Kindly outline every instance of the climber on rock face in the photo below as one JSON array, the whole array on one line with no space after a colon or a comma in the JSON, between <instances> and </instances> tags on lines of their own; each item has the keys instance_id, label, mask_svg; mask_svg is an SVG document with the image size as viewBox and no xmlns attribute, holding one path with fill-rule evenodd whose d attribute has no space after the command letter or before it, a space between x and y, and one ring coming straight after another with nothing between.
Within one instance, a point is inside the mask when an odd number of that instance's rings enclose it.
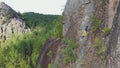
<instances>
[{"instance_id":1,"label":"climber on rock face","mask_svg":"<svg viewBox=\"0 0 120 68\"><path fill-rule=\"evenodd\" d=\"M86 33L88 30L88 26L86 26L85 29Z\"/></svg>"},{"instance_id":2,"label":"climber on rock face","mask_svg":"<svg viewBox=\"0 0 120 68\"><path fill-rule=\"evenodd\" d=\"M86 37L87 36L87 32L84 30L82 33L82 37Z\"/></svg>"},{"instance_id":3,"label":"climber on rock face","mask_svg":"<svg viewBox=\"0 0 120 68\"><path fill-rule=\"evenodd\" d=\"M87 35L88 27L87 25L82 33L82 37L86 37Z\"/></svg>"}]
</instances>

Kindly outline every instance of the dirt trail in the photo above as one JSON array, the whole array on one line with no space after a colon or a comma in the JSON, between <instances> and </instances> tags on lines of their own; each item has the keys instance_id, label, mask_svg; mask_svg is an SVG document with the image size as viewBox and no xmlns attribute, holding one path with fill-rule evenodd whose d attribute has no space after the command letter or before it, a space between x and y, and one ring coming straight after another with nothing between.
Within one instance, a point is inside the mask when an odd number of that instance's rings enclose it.
<instances>
[{"instance_id":1,"label":"dirt trail","mask_svg":"<svg viewBox=\"0 0 120 68\"><path fill-rule=\"evenodd\" d=\"M42 51L39 56L38 60L36 64L36 68L37 68L39 64L43 67L41 68L47 68L49 63L52 63L50 62L55 60L53 59L55 59L58 48L61 43L61 39L51 39L47 41L46 42L43 47L42 50ZM52 57L50 57L46 54L51 50L52 52Z\"/></svg>"}]
</instances>

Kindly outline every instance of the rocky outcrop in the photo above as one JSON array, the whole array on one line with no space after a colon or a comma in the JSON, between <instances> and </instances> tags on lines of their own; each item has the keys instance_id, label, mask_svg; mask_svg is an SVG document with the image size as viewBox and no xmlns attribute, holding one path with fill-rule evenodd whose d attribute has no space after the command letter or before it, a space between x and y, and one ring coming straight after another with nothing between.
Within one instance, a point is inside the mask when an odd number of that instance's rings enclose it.
<instances>
[{"instance_id":1,"label":"rocky outcrop","mask_svg":"<svg viewBox=\"0 0 120 68\"><path fill-rule=\"evenodd\" d=\"M14 34L23 34L30 31L30 30L25 24L22 20L17 12L16 12L10 7L4 3L2 2L0 2L0 40L2 41L7 39L10 38L11 35Z\"/></svg>"},{"instance_id":2,"label":"rocky outcrop","mask_svg":"<svg viewBox=\"0 0 120 68\"><path fill-rule=\"evenodd\" d=\"M119 0L68 0L65 7L63 14L63 36L66 38L74 40L78 44L78 48L74 51L76 52L78 57L76 61L76 62L65 65L63 64L61 59L62 55L58 55L57 59L59 58L59 60L57 61L61 61L62 62L55 62L59 64L60 68L120 68L120 63L119 59L120 59L119 55L120 53L119 49L120 45L119 40L120 36L119 38L120 27L119 20L119 9L120 11L119 6L120 8ZM84 29L87 25L89 27L87 36L83 38L82 35L82 31L83 33ZM94 31L91 29L95 26L94 23L95 20L99 21L99 25L98 25L96 30ZM113 30L108 34L107 35L103 32L104 28L108 28ZM60 50L59 48L59 54L63 53L62 52L62 46ZM93 19L94 21L90 20L93 18L91 17L96 17ZM68 46L64 44L63 42L63 46Z\"/></svg>"}]
</instances>

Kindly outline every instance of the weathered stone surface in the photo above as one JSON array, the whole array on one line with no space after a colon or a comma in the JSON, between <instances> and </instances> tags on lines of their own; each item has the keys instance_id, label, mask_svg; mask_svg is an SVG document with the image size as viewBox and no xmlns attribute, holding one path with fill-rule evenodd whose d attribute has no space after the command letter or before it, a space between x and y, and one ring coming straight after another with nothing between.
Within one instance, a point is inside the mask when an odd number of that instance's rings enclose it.
<instances>
[{"instance_id":1,"label":"weathered stone surface","mask_svg":"<svg viewBox=\"0 0 120 68\"><path fill-rule=\"evenodd\" d=\"M89 18L90 15L92 15L93 9L93 2L89 0L68 0L66 4L65 9L63 13L63 25L64 23L63 28L63 35L65 36L67 32L70 27L72 20L74 23L74 20L77 24L79 21L79 24L76 25L79 25L80 23L80 20L83 20L84 18L85 17ZM83 15L85 14L83 13L87 13L86 16L82 16ZM81 26L77 26L79 27Z\"/></svg>"},{"instance_id":2,"label":"weathered stone surface","mask_svg":"<svg viewBox=\"0 0 120 68\"><path fill-rule=\"evenodd\" d=\"M59 59L62 59L62 52L59 48L59 52L57 53L61 54L57 56L57 60L61 62L55 62L59 64L60 68L120 68L120 39L119 35L120 29L120 5L119 0L68 0L65 7L63 14L63 35L65 38L72 39L76 41L79 47L74 51L76 52L78 57L76 62L75 63L71 63L67 65L64 65L61 63L63 61ZM97 51L95 47L94 46L94 41L96 37L101 39L102 43L101 44L103 43L105 47L107 47L106 51L102 55L102 57L105 57L103 61L100 57L100 56ZM92 26L91 16L94 16L100 20L102 24L100 24L100 26L97 32L92 32L92 34L90 29ZM104 38L104 34L102 32L103 28L105 28L105 27L113 29L110 35L105 37ZM88 36L84 38L80 37L82 36L83 29L84 31L85 26L89 26L88 35ZM64 42L63 45L65 46ZM118 7L117 9L115 8ZM113 19L114 17L114 21ZM107 54L106 52L107 50Z\"/></svg>"},{"instance_id":3,"label":"weathered stone surface","mask_svg":"<svg viewBox=\"0 0 120 68\"><path fill-rule=\"evenodd\" d=\"M112 31L110 37L107 51L108 59L107 64L107 68L120 68L120 1L118 1L118 5L115 16L113 22Z\"/></svg>"}]
</instances>

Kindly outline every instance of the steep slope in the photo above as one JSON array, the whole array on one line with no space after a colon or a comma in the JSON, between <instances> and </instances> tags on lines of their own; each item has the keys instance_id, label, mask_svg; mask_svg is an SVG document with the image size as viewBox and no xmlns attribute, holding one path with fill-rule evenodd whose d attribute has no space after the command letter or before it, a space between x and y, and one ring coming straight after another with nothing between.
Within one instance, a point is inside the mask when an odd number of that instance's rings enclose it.
<instances>
[{"instance_id":1,"label":"steep slope","mask_svg":"<svg viewBox=\"0 0 120 68\"><path fill-rule=\"evenodd\" d=\"M30 30L25 24L22 20L17 12L16 12L10 7L4 3L2 2L0 2L0 40L3 41L9 38L11 38L9 37L13 34L23 34L30 31Z\"/></svg>"},{"instance_id":2,"label":"steep slope","mask_svg":"<svg viewBox=\"0 0 120 68\"><path fill-rule=\"evenodd\" d=\"M60 62L56 62L60 67L61 68L119 68L119 33L119 0L82 0L68 0L66 4L65 9L63 13L63 34L64 38L71 39L77 42L78 47L79 48L71 50L77 54L77 60L74 62L69 62L68 64L64 64L64 59L63 53L62 50L66 47L69 46L65 43L64 42L62 46L66 46L64 47L61 47L59 50L58 55L57 61L62 61ZM88 26L87 36L83 38L82 35L83 31L84 31L86 26ZM62 55L59 55L59 54L61 54L62 52ZM118 48L118 49L116 49L114 48ZM112 28L112 32L111 30ZM106 63L107 61L107 65Z\"/></svg>"},{"instance_id":3,"label":"steep slope","mask_svg":"<svg viewBox=\"0 0 120 68\"><path fill-rule=\"evenodd\" d=\"M107 68L120 68L120 2L119 0L117 10L113 21L112 32L111 33L109 42L107 51L108 59L107 64Z\"/></svg>"}]
</instances>

